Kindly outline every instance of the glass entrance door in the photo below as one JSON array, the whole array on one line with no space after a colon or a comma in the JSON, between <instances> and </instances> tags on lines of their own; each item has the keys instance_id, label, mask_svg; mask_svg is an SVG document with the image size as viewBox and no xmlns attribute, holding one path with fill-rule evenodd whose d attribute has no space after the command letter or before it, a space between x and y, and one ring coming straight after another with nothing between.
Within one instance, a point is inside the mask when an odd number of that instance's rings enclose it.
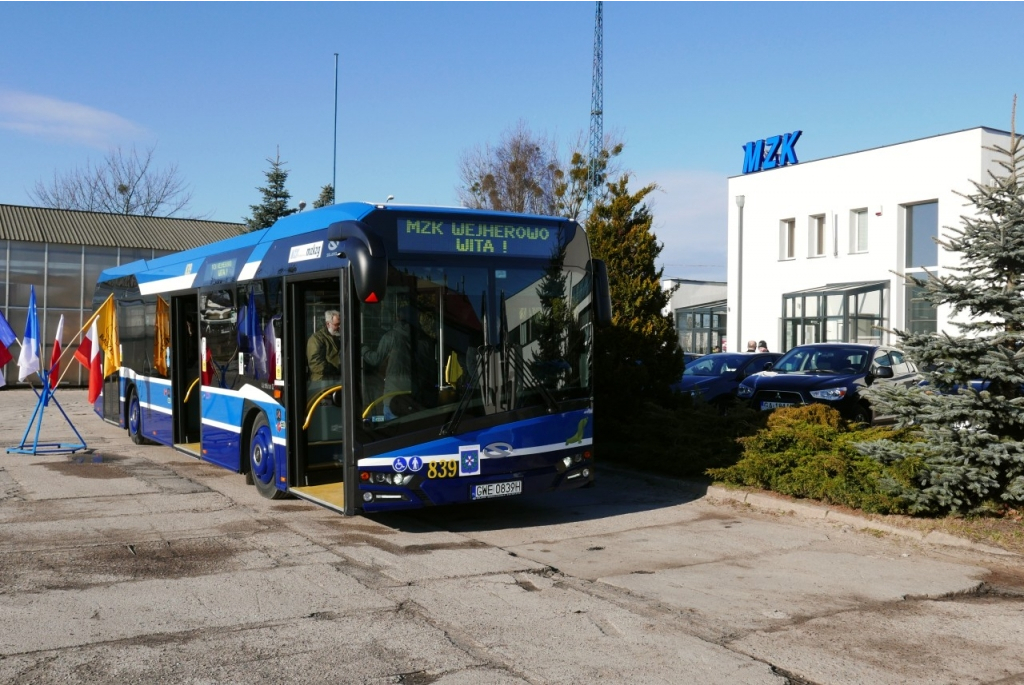
<instances>
[{"instance_id":1,"label":"glass entrance door","mask_svg":"<svg viewBox=\"0 0 1024 685\"><path fill-rule=\"evenodd\" d=\"M289 443L295 477L290 482L300 487L339 484L337 495L341 497L340 485L343 481L346 449L346 390L343 381L343 369L349 335L343 314L341 284L340 278L326 278L289 284L289 302L287 332L289 337L286 387L289 394Z\"/></svg>"}]
</instances>

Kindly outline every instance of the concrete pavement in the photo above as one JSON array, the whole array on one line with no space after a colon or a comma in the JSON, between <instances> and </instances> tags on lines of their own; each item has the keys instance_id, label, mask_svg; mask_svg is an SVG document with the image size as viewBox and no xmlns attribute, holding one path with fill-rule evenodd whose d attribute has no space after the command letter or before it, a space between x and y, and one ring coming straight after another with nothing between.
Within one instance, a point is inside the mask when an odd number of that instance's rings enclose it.
<instances>
[{"instance_id":1,"label":"concrete pavement","mask_svg":"<svg viewBox=\"0 0 1024 685\"><path fill-rule=\"evenodd\" d=\"M599 487L555 495L515 498L385 517L348 519L299 500L265 501L237 475L160 446L134 446L124 432L99 420L85 404L83 391L69 390L58 396L93 450L84 455L0 455L0 681L17 683L138 682L577 683L606 679L626 683L1024 683L1024 599L1014 590L1024 585L1021 559L977 546L943 545L871 526L782 500L769 501L620 470L600 469ZM25 390L0 392L0 445L18 442L35 398ZM48 412L47 432L58 439L61 428Z\"/></svg>"}]
</instances>

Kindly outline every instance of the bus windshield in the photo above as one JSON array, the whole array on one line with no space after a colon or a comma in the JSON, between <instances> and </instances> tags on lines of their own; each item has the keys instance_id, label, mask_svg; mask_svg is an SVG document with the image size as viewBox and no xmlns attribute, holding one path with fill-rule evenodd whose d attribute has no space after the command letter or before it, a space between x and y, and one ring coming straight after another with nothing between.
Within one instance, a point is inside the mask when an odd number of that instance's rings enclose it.
<instances>
[{"instance_id":1,"label":"bus windshield","mask_svg":"<svg viewBox=\"0 0 1024 685\"><path fill-rule=\"evenodd\" d=\"M563 401L588 400L591 395L591 281L586 263L570 265L562 258L546 262L534 260L488 264L486 259L444 265L437 262L392 261L386 297L382 303L358 305L361 398L357 425L362 425L364 439L370 441L434 427L442 434L452 434L463 419L516 411L556 412Z\"/></svg>"}]
</instances>

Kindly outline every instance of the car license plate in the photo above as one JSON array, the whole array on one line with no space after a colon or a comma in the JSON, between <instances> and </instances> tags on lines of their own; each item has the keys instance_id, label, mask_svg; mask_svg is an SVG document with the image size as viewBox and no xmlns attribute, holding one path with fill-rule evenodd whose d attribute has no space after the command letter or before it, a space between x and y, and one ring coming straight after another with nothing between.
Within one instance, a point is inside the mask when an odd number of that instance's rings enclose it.
<instances>
[{"instance_id":1,"label":"car license plate","mask_svg":"<svg viewBox=\"0 0 1024 685\"><path fill-rule=\"evenodd\" d=\"M789 407L795 405L792 403L779 402L761 401L761 410L766 410L775 409L783 407Z\"/></svg>"},{"instance_id":2,"label":"car license plate","mask_svg":"<svg viewBox=\"0 0 1024 685\"><path fill-rule=\"evenodd\" d=\"M478 499L500 497L522 494L522 480L515 481L492 483L473 486L471 493L471 498L475 500Z\"/></svg>"}]
</instances>

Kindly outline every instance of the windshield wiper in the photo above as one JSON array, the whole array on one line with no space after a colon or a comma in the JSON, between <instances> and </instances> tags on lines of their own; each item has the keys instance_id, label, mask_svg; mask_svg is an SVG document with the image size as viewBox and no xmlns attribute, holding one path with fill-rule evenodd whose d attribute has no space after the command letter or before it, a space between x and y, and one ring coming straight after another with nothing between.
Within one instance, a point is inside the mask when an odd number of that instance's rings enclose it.
<instances>
[{"instance_id":1,"label":"windshield wiper","mask_svg":"<svg viewBox=\"0 0 1024 685\"><path fill-rule=\"evenodd\" d=\"M536 378L523 360L520 354L521 350L520 346L505 342L504 351L507 359L511 359L514 369L522 378L528 388L535 390L540 394L549 413L556 413L559 409L557 402L546 387L539 381ZM505 378L508 379L507 373Z\"/></svg>"},{"instance_id":2,"label":"windshield wiper","mask_svg":"<svg viewBox=\"0 0 1024 685\"><path fill-rule=\"evenodd\" d=\"M505 389L509 394L509 408L514 408L514 394L515 389L512 383L512 377L509 371L509 361L512 368L523 380L528 388L538 391L549 413L554 413L558 411L558 405L545 386L539 382L524 362L521 353L522 347L509 341L506 300L504 291L502 290L500 304L500 337L502 345L503 367L502 381Z\"/></svg>"}]
</instances>

